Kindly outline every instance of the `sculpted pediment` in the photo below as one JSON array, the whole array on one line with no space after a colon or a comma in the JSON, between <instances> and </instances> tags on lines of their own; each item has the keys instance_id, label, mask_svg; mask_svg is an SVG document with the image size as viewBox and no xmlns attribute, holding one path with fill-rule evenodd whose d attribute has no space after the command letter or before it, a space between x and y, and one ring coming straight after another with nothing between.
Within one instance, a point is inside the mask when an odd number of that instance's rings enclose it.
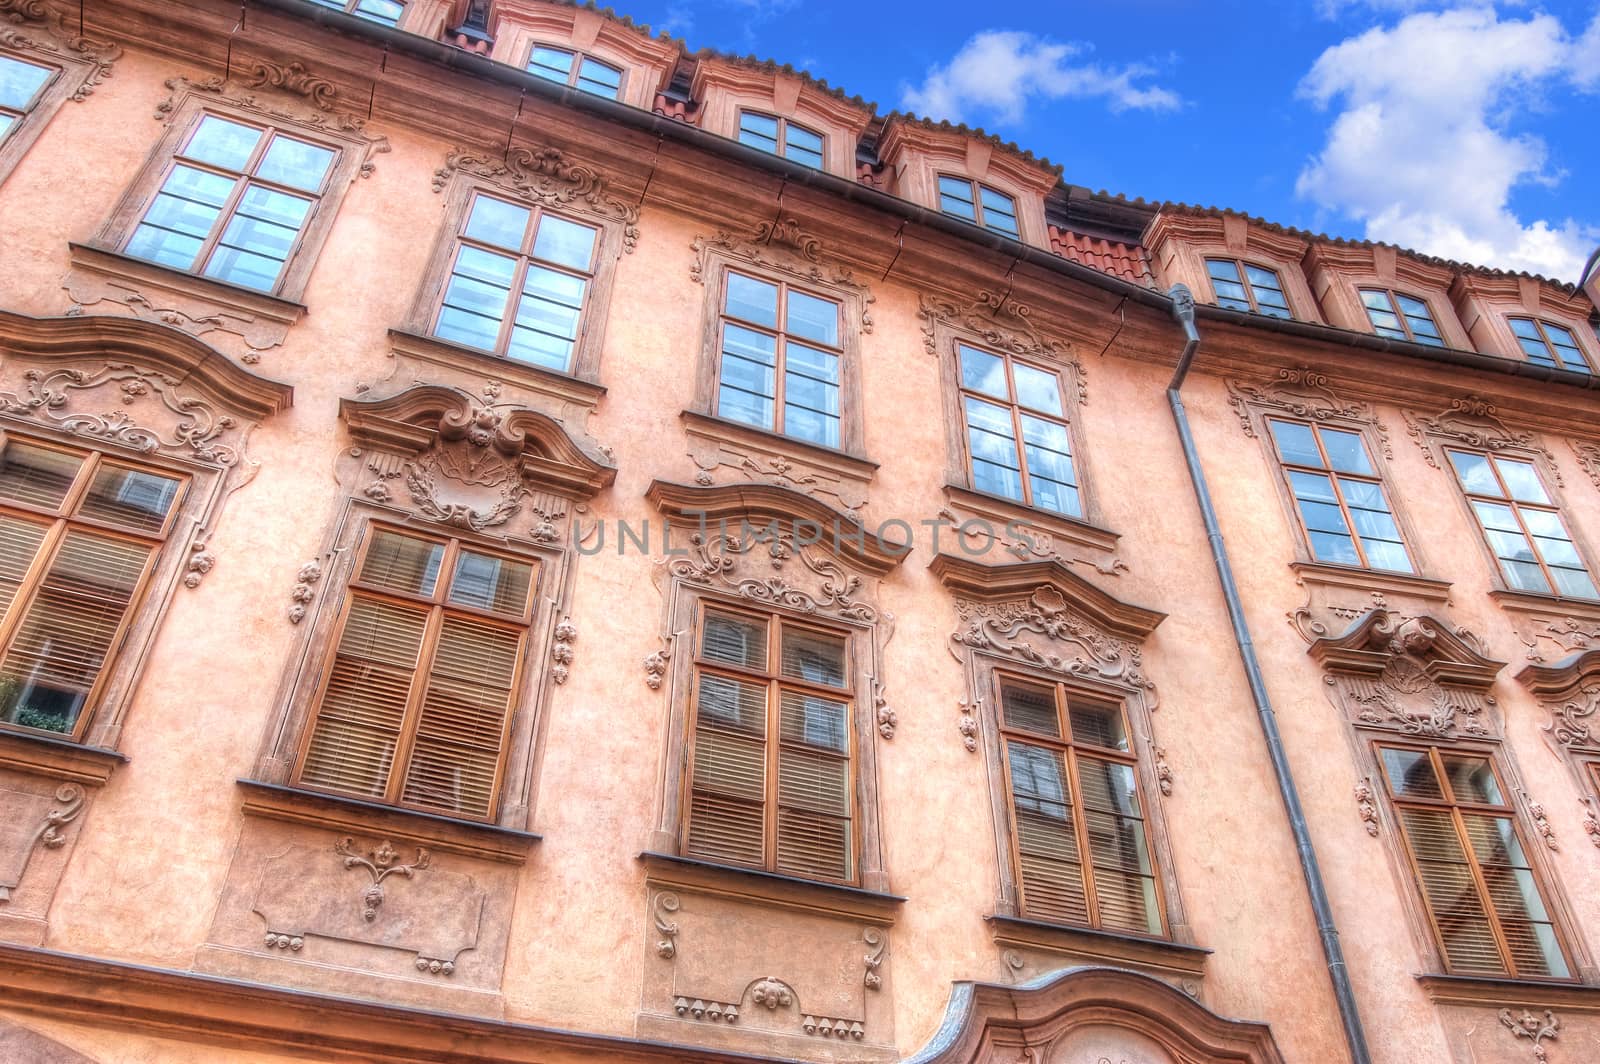
<instances>
[{"instance_id":1,"label":"sculpted pediment","mask_svg":"<svg viewBox=\"0 0 1600 1064\"><path fill-rule=\"evenodd\" d=\"M1399 672L1417 672L1428 681L1479 690L1488 690L1504 663L1484 655L1461 634L1452 632L1444 623L1430 616L1404 617L1378 607L1358 616L1343 634L1315 639L1307 652L1328 671L1372 677Z\"/></svg>"}]
</instances>

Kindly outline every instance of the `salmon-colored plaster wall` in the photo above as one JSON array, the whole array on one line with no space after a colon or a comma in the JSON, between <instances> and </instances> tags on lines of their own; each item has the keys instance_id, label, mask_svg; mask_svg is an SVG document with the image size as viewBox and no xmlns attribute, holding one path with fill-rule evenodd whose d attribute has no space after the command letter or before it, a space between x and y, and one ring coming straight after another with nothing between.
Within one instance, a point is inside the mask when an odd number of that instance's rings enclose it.
<instances>
[{"instance_id":1,"label":"salmon-colored plaster wall","mask_svg":"<svg viewBox=\"0 0 1600 1064\"><path fill-rule=\"evenodd\" d=\"M257 477L229 499L209 545L218 565L196 591L178 591L149 657L120 745L128 756L90 809L50 913L48 949L186 970L205 939L242 825L236 779L250 775L297 632L284 618L297 568L320 552L343 491L332 476L343 438L337 402L391 372L385 332L410 311L444 204L429 182L451 144L404 128L380 128L393 149L346 196L305 291L306 317L253 369L294 386L296 403L253 433ZM1317 1064L1347 1059L1314 922L1164 395L1180 331L1151 318L1136 341L1081 352L1091 399L1076 414L1098 504L1128 572L1088 576L1119 598L1169 614L1144 648L1144 669L1161 691L1152 726L1176 777L1172 796L1161 798L1184 912L1196 944L1210 949L1202 998L1220 1015L1268 1022L1287 1061ZM647 892L639 855L655 822L668 711L665 692L646 688L640 662L657 648L664 603L653 576L658 560L608 548L576 562L570 613L580 632L570 680L553 691L538 752L533 829L544 837L521 871L502 986L508 1020L631 1036L640 1006ZM1206 359L1231 341L1210 338L1185 397L1375 1049L1382 1064L1447 1059L1447 1033L1413 976L1427 968L1401 899L1411 889L1357 815L1352 738L1286 615L1306 599L1290 567L1297 540L1259 441L1246 437ZM949 648L958 621L950 596L926 568L931 552L922 529L914 553L884 581L878 604L896 618L883 675L900 728L879 750L879 804L890 890L908 897L892 929L894 1040L908 1054L936 1030L955 979L1005 980L1007 973L985 921L1000 885L984 758L966 752L955 724L966 681ZM711 228L654 197L641 211L637 251L618 260L600 367L606 392L587 428L616 452L617 480L591 503L584 523L657 520L643 493L652 480L692 478L679 412L692 406L707 290L690 279L694 239ZM86 103L65 105L0 190L4 309L42 316L67 312L68 241L87 241L108 217L163 128L151 116L168 77L205 74L133 50ZM916 285L872 279L874 331L861 340L866 455L881 466L871 488L871 514L920 522L942 508L946 461L938 360L925 353ZM1450 616L1482 636L1494 656L1516 663L1522 645L1487 595L1493 574L1447 473L1426 464L1395 409L1382 410L1393 444L1389 483L1418 530L1431 574L1454 581ZM1544 743L1535 701L1504 674L1494 689L1511 753L1563 846L1550 856L1582 929L1600 923L1600 864L1584 835L1577 789ZM26 1023L106 1063L216 1059L208 1050L31 1019ZM1553 442L1576 534L1600 545L1600 495L1561 442ZM1527 1050L1506 1034L1507 1061ZM229 1050L233 1062L273 1059Z\"/></svg>"}]
</instances>

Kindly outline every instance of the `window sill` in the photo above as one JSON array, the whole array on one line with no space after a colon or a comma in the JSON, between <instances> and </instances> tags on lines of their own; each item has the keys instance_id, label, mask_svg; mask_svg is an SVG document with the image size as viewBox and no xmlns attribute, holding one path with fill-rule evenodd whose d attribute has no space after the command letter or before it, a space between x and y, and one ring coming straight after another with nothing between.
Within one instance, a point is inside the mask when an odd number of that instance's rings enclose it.
<instances>
[{"instance_id":1,"label":"window sill","mask_svg":"<svg viewBox=\"0 0 1600 1064\"><path fill-rule=\"evenodd\" d=\"M1000 535L1008 523L1034 527L1073 544L1109 553L1115 550L1120 534L1085 520L1024 504L1014 500L949 482L943 487L947 501L973 511L978 517L990 520L996 524L996 536Z\"/></svg>"},{"instance_id":2,"label":"window sill","mask_svg":"<svg viewBox=\"0 0 1600 1064\"><path fill-rule=\"evenodd\" d=\"M1561 616L1596 622L1600 622L1600 601L1508 589L1499 587L1489 591L1489 597L1506 610L1516 613L1534 614L1548 617Z\"/></svg>"},{"instance_id":3,"label":"window sill","mask_svg":"<svg viewBox=\"0 0 1600 1064\"><path fill-rule=\"evenodd\" d=\"M459 820L449 817L300 788L242 778L236 781L244 792L243 814L287 822L304 824L365 836L381 834L393 841L403 840L433 849L504 863L523 864L540 835L485 823Z\"/></svg>"},{"instance_id":4,"label":"window sill","mask_svg":"<svg viewBox=\"0 0 1600 1064\"><path fill-rule=\"evenodd\" d=\"M532 391L592 409L606 393L607 389L598 383L570 375L406 329L396 328L388 331L389 342L396 352L430 364L475 373L489 373L496 378L520 385Z\"/></svg>"},{"instance_id":5,"label":"window sill","mask_svg":"<svg viewBox=\"0 0 1600 1064\"><path fill-rule=\"evenodd\" d=\"M891 923L906 897L846 885L806 879L653 851L643 851L637 858L644 864L649 881L660 886L690 888L706 893L760 898L800 908L842 913L862 919Z\"/></svg>"},{"instance_id":6,"label":"window sill","mask_svg":"<svg viewBox=\"0 0 1600 1064\"><path fill-rule=\"evenodd\" d=\"M689 429L724 438L730 437L754 442L763 448L790 451L834 471L869 482L880 466L860 454L808 441L717 415L691 410L683 410L679 417Z\"/></svg>"},{"instance_id":7,"label":"window sill","mask_svg":"<svg viewBox=\"0 0 1600 1064\"><path fill-rule=\"evenodd\" d=\"M1569 982L1550 982L1535 980L1492 978L1425 973L1415 976L1419 984L1433 1003L1500 1008L1511 1003L1524 1007L1536 1006L1571 1011L1600 1013L1600 986Z\"/></svg>"},{"instance_id":8,"label":"window sill","mask_svg":"<svg viewBox=\"0 0 1600 1064\"><path fill-rule=\"evenodd\" d=\"M1452 582L1419 575L1318 562L1294 561L1289 566L1303 583L1362 592L1382 592L1417 598L1442 604L1448 600Z\"/></svg>"},{"instance_id":9,"label":"window sill","mask_svg":"<svg viewBox=\"0 0 1600 1064\"><path fill-rule=\"evenodd\" d=\"M72 242L68 244L73 267L134 280L214 304L243 317L265 319L285 329L299 321L309 308L294 299L268 293L141 259L108 248ZM150 302L149 309L158 314L166 313ZM252 342L252 346L269 346Z\"/></svg>"},{"instance_id":10,"label":"window sill","mask_svg":"<svg viewBox=\"0 0 1600 1064\"><path fill-rule=\"evenodd\" d=\"M31 774L52 777L75 783L96 787L104 785L118 766L128 761L127 756L114 750L86 745L62 738L0 728L0 767Z\"/></svg>"},{"instance_id":11,"label":"window sill","mask_svg":"<svg viewBox=\"0 0 1600 1064\"><path fill-rule=\"evenodd\" d=\"M1210 949L1178 942L998 914L990 914L983 917L989 924L996 943L1005 946L1018 946L1070 953L1080 957L1136 966L1176 976L1196 979L1202 977Z\"/></svg>"}]
</instances>

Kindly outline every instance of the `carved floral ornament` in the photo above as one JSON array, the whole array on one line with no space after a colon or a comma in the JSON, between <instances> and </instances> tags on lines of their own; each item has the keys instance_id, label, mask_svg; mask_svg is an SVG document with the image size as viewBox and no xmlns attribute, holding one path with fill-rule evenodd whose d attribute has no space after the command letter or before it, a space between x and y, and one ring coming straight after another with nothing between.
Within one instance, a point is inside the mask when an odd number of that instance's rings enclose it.
<instances>
[{"instance_id":1,"label":"carved floral ornament","mask_svg":"<svg viewBox=\"0 0 1600 1064\"><path fill-rule=\"evenodd\" d=\"M1408 434L1422 451L1429 465L1439 469L1439 462L1429 441L1434 441L1489 451L1541 458L1558 486L1565 486L1554 455L1532 432L1516 430L1500 418L1498 407L1491 401L1475 394L1452 399L1448 408L1434 416L1423 416L1408 410L1402 410Z\"/></svg>"},{"instance_id":2,"label":"carved floral ornament","mask_svg":"<svg viewBox=\"0 0 1600 1064\"><path fill-rule=\"evenodd\" d=\"M1527 1039L1531 1044L1533 1059L1540 1064L1548 1062L1548 1051L1542 1043L1546 1040L1556 1041L1560 1027L1559 1018L1550 1010L1544 1010L1541 1016L1525 1009L1515 1012L1511 1009L1503 1008L1498 1013L1500 1023L1510 1031L1516 1040Z\"/></svg>"},{"instance_id":3,"label":"carved floral ornament","mask_svg":"<svg viewBox=\"0 0 1600 1064\"><path fill-rule=\"evenodd\" d=\"M1076 394L1079 405L1086 405L1088 398L1084 367L1074 354L1069 343L1044 335L1032 321L1032 307L1005 294L983 290L970 302L919 295L919 316L923 321L924 346L930 356L939 356L939 333L941 326L974 336L981 346L1043 361L1061 370L1069 376L1068 391Z\"/></svg>"},{"instance_id":4,"label":"carved floral ornament","mask_svg":"<svg viewBox=\"0 0 1600 1064\"><path fill-rule=\"evenodd\" d=\"M123 52L118 45L79 34L69 27L67 19L78 20L77 13L68 14L43 0L0 0L0 14L10 24L0 23L0 45L49 58L88 63L88 73L69 98L76 102L85 101L100 83L111 76L113 65Z\"/></svg>"},{"instance_id":5,"label":"carved floral ornament","mask_svg":"<svg viewBox=\"0 0 1600 1064\"><path fill-rule=\"evenodd\" d=\"M625 202L610 192L608 181L595 168L575 162L555 147L532 148L518 146L509 148L502 160L460 148L449 151L443 165L434 172L432 184L434 192L442 192L458 172L487 179L529 201L556 208L581 208L599 216L620 220L623 226L623 246L626 253L634 252L639 237L637 205Z\"/></svg>"},{"instance_id":6,"label":"carved floral ornament","mask_svg":"<svg viewBox=\"0 0 1600 1064\"><path fill-rule=\"evenodd\" d=\"M1370 426L1376 429L1384 456L1393 457L1388 433L1371 406L1365 403L1345 400L1328 387L1328 377L1303 364L1293 368L1279 368L1271 381L1252 381L1230 380L1226 382L1230 404L1238 417L1245 435L1252 438L1258 437L1252 412L1281 414L1293 418L1337 425Z\"/></svg>"},{"instance_id":7,"label":"carved floral ornament","mask_svg":"<svg viewBox=\"0 0 1600 1064\"><path fill-rule=\"evenodd\" d=\"M798 219L791 217L761 223L747 236L720 230L712 237L697 236L690 244L696 256L690 267L691 280L704 285L714 254L753 265L777 269L814 283L845 289L856 296L860 303L860 329L867 335L873 331L874 321L870 309L876 298L866 285L856 280L853 272L825 250L820 238L806 230Z\"/></svg>"}]
</instances>

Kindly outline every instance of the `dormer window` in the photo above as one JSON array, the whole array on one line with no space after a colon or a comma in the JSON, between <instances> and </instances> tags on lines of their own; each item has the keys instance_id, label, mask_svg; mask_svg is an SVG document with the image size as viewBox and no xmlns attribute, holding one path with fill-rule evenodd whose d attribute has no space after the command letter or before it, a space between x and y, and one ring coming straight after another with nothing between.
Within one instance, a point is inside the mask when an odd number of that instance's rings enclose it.
<instances>
[{"instance_id":1,"label":"dormer window","mask_svg":"<svg viewBox=\"0 0 1600 1064\"><path fill-rule=\"evenodd\" d=\"M1438 347L1446 346L1438 327L1426 303L1420 299L1388 290L1362 288L1359 293L1374 331L1380 336Z\"/></svg>"},{"instance_id":2,"label":"dormer window","mask_svg":"<svg viewBox=\"0 0 1600 1064\"><path fill-rule=\"evenodd\" d=\"M1207 258L1206 263L1216 301L1223 308L1288 319L1293 317L1288 307L1281 280L1275 271L1232 259Z\"/></svg>"},{"instance_id":3,"label":"dormer window","mask_svg":"<svg viewBox=\"0 0 1600 1064\"><path fill-rule=\"evenodd\" d=\"M1588 374L1592 371L1580 348L1575 334L1567 328L1547 321L1530 318L1513 317L1508 320L1512 330L1529 362L1543 366Z\"/></svg>"},{"instance_id":4,"label":"dormer window","mask_svg":"<svg viewBox=\"0 0 1600 1064\"><path fill-rule=\"evenodd\" d=\"M821 134L791 121L757 111L741 110L739 116L739 130L738 139L741 143L816 169L823 169L823 138Z\"/></svg>"},{"instance_id":5,"label":"dormer window","mask_svg":"<svg viewBox=\"0 0 1600 1064\"><path fill-rule=\"evenodd\" d=\"M391 27L397 26L404 11L404 3L399 0L312 0L322 6L351 13L361 18Z\"/></svg>"},{"instance_id":6,"label":"dormer window","mask_svg":"<svg viewBox=\"0 0 1600 1064\"><path fill-rule=\"evenodd\" d=\"M1011 196L969 179L940 174L938 181L940 210L946 214L966 220L990 230L1020 240L1015 199Z\"/></svg>"},{"instance_id":7,"label":"dormer window","mask_svg":"<svg viewBox=\"0 0 1600 1064\"><path fill-rule=\"evenodd\" d=\"M621 94L622 72L619 68L578 52L542 45L534 45L526 69L530 73L550 81L572 86L591 94L614 100Z\"/></svg>"}]
</instances>

